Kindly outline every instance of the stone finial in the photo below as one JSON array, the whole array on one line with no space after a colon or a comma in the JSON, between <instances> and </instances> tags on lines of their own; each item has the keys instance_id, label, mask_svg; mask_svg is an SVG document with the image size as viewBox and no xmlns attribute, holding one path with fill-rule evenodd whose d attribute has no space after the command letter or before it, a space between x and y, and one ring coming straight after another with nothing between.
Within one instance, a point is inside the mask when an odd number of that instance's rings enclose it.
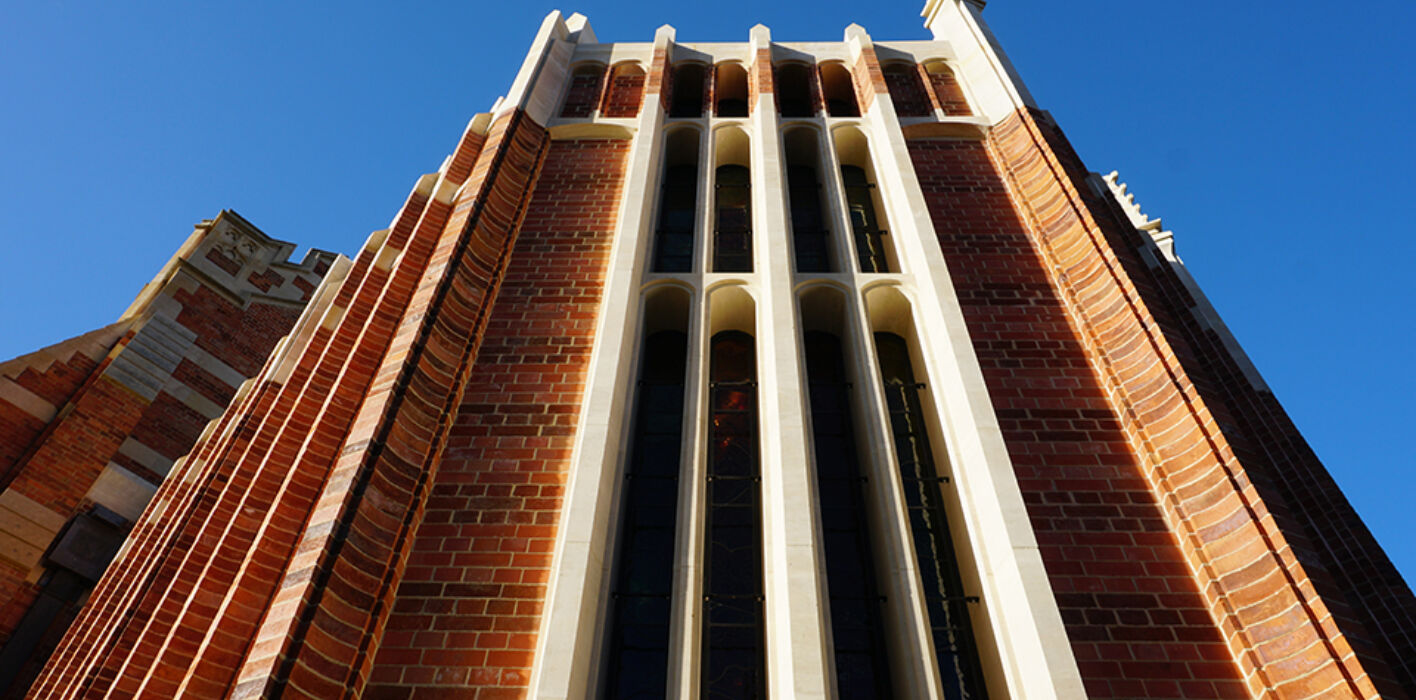
<instances>
[{"instance_id":1,"label":"stone finial","mask_svg":"<svg viewBox=\"0 0 1416 700\"><path fill-rule=\"evenodd\" d=\"M564 21L569 35L569 40L579 44L593 44L598 43L597 38L586 16L577 11Z\"/></svg>"},{"instance_id":2,"label":"stone finial","mask_svg":"<svg viewBox=\"0 0 1416 700\"><path fill-rule=\"evenodd\" d=\"M768 27L759 23L751 28L750 33L750 42L754 50L769 48L771 43L770 31Z\"/></svg>"},{"instance_id":3,"label":"stone finial","mask_svg":"<svg viewBox=\"0 0 1416 700\"><path fill-rule=\"evenodd\" d=\"M665 24L657 28L655 34L654 43L656 47L662 44L666 45L674 42L676 38L676 29L671 25Z\"/></svg>"},{"instance_id":4,"label":"stone finial","mask_svg":"<svg viewBox=\"0 0 1416 700\"><path fill-rule=\"evenodd\" d=\"M856 23L852 23L845 28L844 35L845 42L857 41L863 49L871 46L871 39L865 28Z\"/></svg>"}]
</instances>

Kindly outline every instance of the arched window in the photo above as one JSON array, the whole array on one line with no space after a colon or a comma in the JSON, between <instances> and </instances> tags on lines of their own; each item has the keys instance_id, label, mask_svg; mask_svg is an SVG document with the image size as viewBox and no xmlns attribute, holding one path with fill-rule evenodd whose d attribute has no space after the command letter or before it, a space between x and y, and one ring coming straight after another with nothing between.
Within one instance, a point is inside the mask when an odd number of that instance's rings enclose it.
<instances>
[{"instance_id":1,"label":"arched window","mask_svg":"<svg viewBox=\"0 0 1416 700\"><path fill-rule=\"evenodd\" d=\"M815 131L805 128L788 130L784 140L787 170L791 227L796 270L800 272L831 272L832 268L829 250L829 234L824 222L822 203L822 190L818 173L819 147Z\"/></svg>"},{"instance_id":2,"label":"arched window","mask_svg":"<svg viewBox=\"0 0 1416 700\"><path fill-rule=\"evenodd\" d=\"M740 129L729 128L717 131L714 207L713 272L752 272L752 237L750 173L748 166L748 138Z\"/></svg>"},{"instance_id":3,"label":"arched window","mask_svg":"<svg viewBox=\"0 0 1416 700\"><path fill-rule=\"evenodd\" d=\"M863 484L864 476L859 464L851 415L849 389L841 343L837 335L811 329L804 334L804 342L820 513L838 691L841 698L891 698L890 675L881 611L882 601L877 588Z\"/></svg>"},{"instance_id":4,"label":"arched window","mask_svg":"<svg viewBox=\"0 0 1416 700\"><path fill-rule=\"evenodd\" d=\"M766 697L766 671L763 566L754 338L743 331L729 330L713 335L710 364L710 402L707 501L703 626L702 697L730 699Z\"/></svg>"},{"instance_id":5,"label":"arched window","mask_svg":"<svg viewBox=\"0 0 1416 700\"><path fill-rule=\"evenodd\" d=\"M838 159L841 164L841 173L848 216L860 271L870 273L892 272L900 269L891 238L888 234L882 200L874 181L874 171L867 140L855 127L840 127L833 132Z\"/></svg>"},{"instance_id":6,"label":"arched window","mask_svg":"<svg viewBox=\"0 0 1416 700\"><path fill-rule=\"evenodd\" d=\"M643 343L634 428L622 499L617 572L612 592L606 697L613 699L661 697L667 688L670 618L673 579L687 348L687 294L674 289L660 293L646 308L646 336ZM670 327L651 333L654 325Z\"/></svg>"},{"instance_id":7,"label":"arched window","mask_svg":"<svg viewBox=\"0 0 1416 700\"><path fill-rule=\"evenodd\" d=\"M985 692L977 646L972 633L968 605L977 601L966 596L958 567L941 490L942 479L937 471L919 394L924 385L917 382L913 369L908 341L894 333L876 332L874 336L894 447L904 493L910 536L923 586L923 598L945 698L983 698Z\"/></svg>"},{"instance_id":8,"label":"arched window","mask_svg":"<svg viewBox=\"0 0 1416 700\"><path fill-rule=\"evenodd\" d=\"M637 63L627 62L614 66L602 109L602 115L606 117L619 118L632 117L637 116L642 100L645 78L645 71Z\"/></svg>"},{"instance_id":9,"label":"arched window","mask_svg":"<svg viewBox=\"0 0 1416 700\"><path fill-rule=\"evenodd\" d=\"M679 129L667 135L665 147L665 168L661 188L659 216L655 240L652 270L656 272L688 272L692 270L694 236L697 214L696 198L698 186L699 140L698 132L692 129Z\"/></svg>"},{"instance_id":10,"label":"arched window","mask_svg":"<svg viewBox=\"0 0 1416 700\"><path fill-rule=\"evenodd\" d=\"M746 70L738 63L722 63L717 65L715 72L714 87L715 112L717 117L747 117L749 113L748 98L748 84Z\"/></svg>"},{"instance_id":11,"label":"arched window","mask_svg":"<svg viewBox=\"0 0 1416 700\"><path fill-rule=\"evenodd\" d=\"M670 112L669 118L697 118L702 116L704 88L704 66L696 63L683 63L674 65Z\"/></svg>"},{"instance_id":12,"label":"arched window","mask_svg":"<svg viewBox=\"0 0 1416 700\"><path fill-rule=\"evenodd\" d=\"M775 91L780 115L784 117L812 117L815 113L811 85L811 71L806 65L798 63L786 63L779 65L776 69Z\"/></svg>"},{"instance_id":13,"label":"arched window","mask_svg":"<svg viewBox=\"0 0 1416 700\"><path fill-rule=\"evenodd\" d=\"M827 113L833 117L859 117L860 112L851 74L841 63L823 63L819 68L822 90L825 100Z\"/></svg>"},{"instance_id":14,"label":"arched window","mask_svg":"<svg viewBox=\"0 0 1416 700\"><path fill-rule=\"evenodd\" d=\"M605 67L599 64L586 64L575 67L560 116L564 118L583 118L592 116L600 96Z\"/></svg>"},{"instance_id":15,"label":"arched window","mask_svg":"<svg viewBox=\"0 0 1416 700\"><path fill-rule=\"evenodd\" d=\"M924 90L916 65L909 62L890 62L881 67L897 115L901 117L912 117L929 116L933 114L933 108Z\"/></svg>"},{"instance_id":16,"label":"arched window","mask_svg":"<svg viewBox=\"0 0 1416 700\"><path fill-rule=\"evenodd\" d=\"M954 73L944 61L933 61L925 64L925 70L928 77L936 99L945 116L970 116L972 113L962 88Z\"/></svg>"}]
</instances>

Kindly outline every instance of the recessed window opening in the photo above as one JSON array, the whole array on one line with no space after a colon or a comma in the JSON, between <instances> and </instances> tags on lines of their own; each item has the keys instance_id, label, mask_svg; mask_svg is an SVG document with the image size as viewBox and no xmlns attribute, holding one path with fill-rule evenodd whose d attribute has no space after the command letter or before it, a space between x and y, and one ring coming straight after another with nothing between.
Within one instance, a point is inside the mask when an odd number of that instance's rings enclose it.
<instances>
[{"instance_id":1,"label":"recessed window opening","mask_svg":"<svg viewBox=\"0 0 1416 700\"><path fill-rule=\"evenodd\" d=\"M806 128L798 128L787 131L784 140L787 169L791 228L796 268L797 272L831 272L833 268L829 250L829 232L825 224L822 190L819 174L819 144L816 131Z\"/></svg>"},{"instance_id":2,"label":"recessed window opening","mask_svg":"<svg viewBox=\"0 0 1416 700\"><path fill-rule=\"evenodd\" d=\"M749 142L745 133L736 127L716 131L716 163L714 187L713 272L752 272L752 263L751 178L748 163Z\"/></svg>"},{"instance_id":3,"label":"recessed window opening","mask_svg":"<svg viewBox=\"0 0 1416 700\"><path fill-rule=\"evenodd\" d=\"M859 117L860 113L851 74L842 63L834 62L821 64L819 73L828 115L834 117Z\"/></svg>"},{"instance_id":4,"label":"recessed window opening","mask_svg":"<svg viewBox=\"0 0 1416 700\"><path fill-rule=\"evenodd\" d=\"M610 83L606 92L602 115L606 117L617 118L633 117L637 116L642 98L645 80L645 72L637 63L627 62L616 65L611 72Z\"/></svg>"},{"instance_id":5,"label":"recessed window opening","mask_svg":"<svg viewBox=\"0 0 1416 700\"><path fill-rule=\"evenodd\" d=\"M932 116L933 108L924 90L916 65L910 62L899 61L883 64L882 69L888 90L898 116L903 117L913 117Z\"/></svg>"},{"instance_id":6,"label":"recessed window opening","mask_svg":"<svg viewBox=\"0 0 1416 700\"><path fill-rule=\"evenodd\" d=\"M921 355L908 303L895 290L878 290L868 296L876 353L891 436L891 446L896 457L910 539L910 550L915 558L922 585L922 598L944 698L986 698L978 641L973 634L970 607L978 604L978 599L966 594L950 529L944 489L951 488L947 474L941 473L932 445L931 433L939 434L920 397L927 388L923 373L916 373Z\"/></svg>"},{"instance_id":7,"label":"recessed window opening","mask_svg":"<svg viewBox=\"0 0 1416 700\"><path fill-rule=\"evenodd\" d=\"M747 117L749 108L748 103L748 76L744 67L737 63L721 63L716 66L714 85L715 111L717 117Z\"/></svg>"},{"instance_id":8,"label":"recessed window opening","mask_svg":"<svg viewBox=\"0 0 1416 700\"><path fill-rule=\"evenodd\" d=\"M880 273L898 271L899 266L892 238L889 234L881 195L874 179L874 170L867 141L864 135L854 128L844 127L833 132L838 158L841 164L841 174L850 225L860 271L866 273Z\"/></svg>"},{"instance_id":9,"label":"recessed window opening","mask_svg":"<svg viewBox=\"0 0 1416 700\"><path fill-rule=\"evenodd\" d=\"M700 135L698 131L690 128L680 128L669 133L665 141L665 168L661 188L659 217L655 240L652 270L656 272L688 272L692 270L694 235L696 225Z\"/></svg>"},{"instance_id":10,"label":"recessed window opening","mask_svg":"<svg viewBox=\"0 0 1416 700\"><path fill-rule=\"evenodd\" d=\"M583 64L574 69L560 116L564 118L583 118L592 116L600 97L602 80L606 69L602 64Z\"/></svg>"},{"instance_id":11,"label":"recessed window opening","mask_svg":"<svg viewBox=\"0 0 1416 700\"><path fill-rule=\"evenodd\" d=\"M777 66L775 90L779 108L779 112L782 117L812 117L815 113L812 97L811 82L811 70L807 65L799 63L785 63Z\"/></svg>"},{"instance_id":12,"label":"recessed window opening","mask_svg":"<svg viewBox=\"0 0 1416 700\"><path fill-rule=\"evenodd\" d=\"M652 291L646 300L633 431L622 490L617 571L611 593L606 697L611 699L657 697L667 692L669 659L671 609L684 404L689 296L685 290L669 287Z\"/></svg>"},{"instance_id":13,"label":"recessed window opening","mask_svg":"<svg viewBox=\"0 0 1416 700\"><path fill-rule=\"evenodd\" d=\"M674 65L670 118L697 118L702 116L705 72L703 64L694 63L682 63Z\"/></svg>"},{"instance_id":14,"label":"recessed window opening","mask_svg":"<svg viewBox=\"0 0 1416 700\"><path fill-rule=\"evenodd\" d=\"M925 64L925 70L936 98L945 116L971 116L972 113L962 88L954 73L944 61L933 61Z\"/></svg>"},{"instance_id":15,"label":"recessed window opening","mask_svg":"<svg viewBox=\"0 0 1416 700\"><path fill-rule=\"evenodd\" d=\"M801 305L813 442L835 667L838 695L843 698L892 698L890 672L883 616L885 601L877 587L870 522L865 495L867 477L861 467L851 407L852 386L846 368L846 350L842 341L844 295L829 288L813 288L802 294Z\"/></svg>"},{"instance_id":16,"label":"recessed window opening","mask_svg":"<svg viewBox=\"0 0 1416 700\"><path fill-rule=\"evenodd\" d=\"M710 353L708 442L702 625L701 695L705 698L766 698L767 667L766 662L762 532L755 348L752 327L754 313L750 297L740 289L722 289L713 294L710 324L713 329Z\"/></svg>"}]
</instances>

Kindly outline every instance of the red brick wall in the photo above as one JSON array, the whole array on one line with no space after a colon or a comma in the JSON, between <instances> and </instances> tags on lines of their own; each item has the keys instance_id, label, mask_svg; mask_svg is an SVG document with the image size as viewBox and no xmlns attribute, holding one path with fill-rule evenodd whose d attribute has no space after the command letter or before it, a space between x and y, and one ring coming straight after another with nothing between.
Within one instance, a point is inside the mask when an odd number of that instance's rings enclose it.
<instances>
[{"instance_id":1,"label":"red brick wall","mask_svg":"<svg viewBox=\"0 0 1416 700\"><path fill-rule=\"evenodd\" d=\"M1354 654L1354 646L1334 618L1334 609L1314 588L1319 583L1297 558L1294 546L1228 439L1223 404L1210 405L1184 363L1191 350L1182 335L1168 332L1163 315L1155 316L1119 257L1125 253L1110 245L1081 193L1087 189L1084 169L1046 117L1021 109L989 131L988 150L1033 247L1125 435L1204 600L1211 618L1220 629L1252 695L1274 694L1294 698L1338 694L1377 698L1376 677L1382 675L1379 660Z\"/></svg>"},{"instance_id":2,"label":"red brick wall","mask_svg":"<svg viewBox=\"0 0 1416 700\"><path fill-rule=\"evenodd\" d=\"M82 352L76 352L63 362L56 361L46 368L40 369L28 368L18 373L13 381L51 404L57 409L62 408L70 398L90 377L102 358L91 358ZM0 401L0 489L8 482L8 471L29 448L48 424L7 402Z\"/></svg>"},{"instance_id":3,"label":"red brick wall","mask_svg":"<svg viewBox=\"0 0 1416 700\"><path fill-rule=\"evenodd\" d=\"M572 77L560 116L564 118L583 118L591 116L601 96L601 88L605 73L605 67L597 67L593 70L587 68L578 70Z\"/></svg>"},{"instance_id":4,"label":"red brick wall","mask_svg":"<svg viewBox=\"0 0 1416 700\"><path fill-rule=\"evenodd\" d=\"M862 116L872 108L877 94L888 94L889 89L876 54L873 48L864 48L851 69L854 91L859 101L859 108Z\"/></svg>"},{"instance_id":5,"label":"red brick wall","mask_svg":"<svg viewBox=\"0 0 1416 700\"><path fill-rule=\"evenodd\" d=\"M1255 387L1224 345L1216 331L1190 311L1196 302L1169 263L1153 267L1139 254L1145 235L1131 227L1113 199L1096 197L1089 202L1118 257L1168 335L1184 339L1188 352L1176 353L1218 421L1307 572L1345 634L1384 693L1396 695L1401 688L1416 689L1416 623L1416 598L1272 393ZM1072 153L1058 134L1054 149ZM1380 657L1387 668L1371 663L1372 656Z\"/></svg>"},{"instance_id":6,"label":"red brick wall","mask_svg":"<svg viewBox=\"0 0 1416 700\"><path fill-rule=\"evenodd\" d=\"M887 88L898 117L914 117L929 116L933 114L933 106L921 80L916 65L912 63L893 62L882 69Z\"/></svg>"},{"instance_id":7,"label":"red brick wall","mask_svg":"<svg viewBox=\"0 0 1416 700\"><path fill-rule=\"evenodd\" d=\"M1030 515L1088 693L1095 698L1160 697L1248 697L1238 669L1210 615L1118 421L1020 220L982 142L970 141L912 141L910 149Z\"/></svg>"},{"instance_id":8,"label":"red brick wall","mask_svg":"<svg viewBox=\"0 0 1416 700\"><path fill-rule=\"evenodd\" d=\"M935 105L942 110L945 116L968 116L972 113L961 86L952 71L947 68L936 68L936 72L931 73L924 70L924 66L919 66L932 89L932 95Z\"/></svg>"},{"instance_id":9,"label":"red brick wall","mask_svg":"<svg viewBox=\"0 0 1416 700\"><path fill-rule=\"evenodd\" d=\"M431 495L376 661L369 695L380 697L473 697L520 697L527 685L557 522L606 263L616 220L629 141L552 142L503 282L433 486Z\"/></svg>"},{"instance_id":10,"label":"red brick wall","mask_svg":"<svg viewBox=\"0 0 1416 700\"><path fill-rule=\"evenodd\" d=\"M646 74L631 65L615 66L614 73L609 82L601 109L602 116L614 118L624 118L637 116L644 92Z\"/></svg>"}]
</instances>

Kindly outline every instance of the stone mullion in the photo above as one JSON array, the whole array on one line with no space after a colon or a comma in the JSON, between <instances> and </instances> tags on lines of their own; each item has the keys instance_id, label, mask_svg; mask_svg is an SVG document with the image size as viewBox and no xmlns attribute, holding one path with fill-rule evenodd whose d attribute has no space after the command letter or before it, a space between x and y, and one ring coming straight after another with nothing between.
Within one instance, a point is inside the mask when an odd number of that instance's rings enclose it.
<instances>
[{"instance_id":1,"label":"stone mullion","mask_svg":"<svg viewBox=\"0 0 1416 700\"><path fill-rule=\"evenodd\" d=\"M928 396L948 443L934 446L948 455L953 478L948 499L958 507L972 555L989 626L975 625L975 636L989 635L981 649L996 649L1009 692L1039 697L1080 697L1085 693L1076 661L1065 642L1066 634L999 425L929 213L884 76L868 35L855 24L845 32L854 59L857 90L869 90L869 108L862 108L862 124L868 131L876 174L890 218L902 270L902 287L918 291L911 303L924 366L915 370L929 385ZM936 682L938 665L932 659L928 671L931 686ZM914 611L915 624L926 624L922 608ZM911 567L911 586L918 592L917 571Z\"/></svg>"},{"instance_id":2,"label":"stone mullion","mask_svg":"<svg viewBox=\"0 0 1416 700\"><path fill-rule=\"evenodd\" d=\"M776 331L798 327L789 216L784 196L787 191L769 31L759 24L751 32L754 60L749 75L755 96L750 113L755 272L759 278L757 320L759 422L761 429L764 583L769 693L782 697L826 697L830 691L825 592L817 533L806 402L806 383L797 334Z\"/></svg>"}]
</instances>

